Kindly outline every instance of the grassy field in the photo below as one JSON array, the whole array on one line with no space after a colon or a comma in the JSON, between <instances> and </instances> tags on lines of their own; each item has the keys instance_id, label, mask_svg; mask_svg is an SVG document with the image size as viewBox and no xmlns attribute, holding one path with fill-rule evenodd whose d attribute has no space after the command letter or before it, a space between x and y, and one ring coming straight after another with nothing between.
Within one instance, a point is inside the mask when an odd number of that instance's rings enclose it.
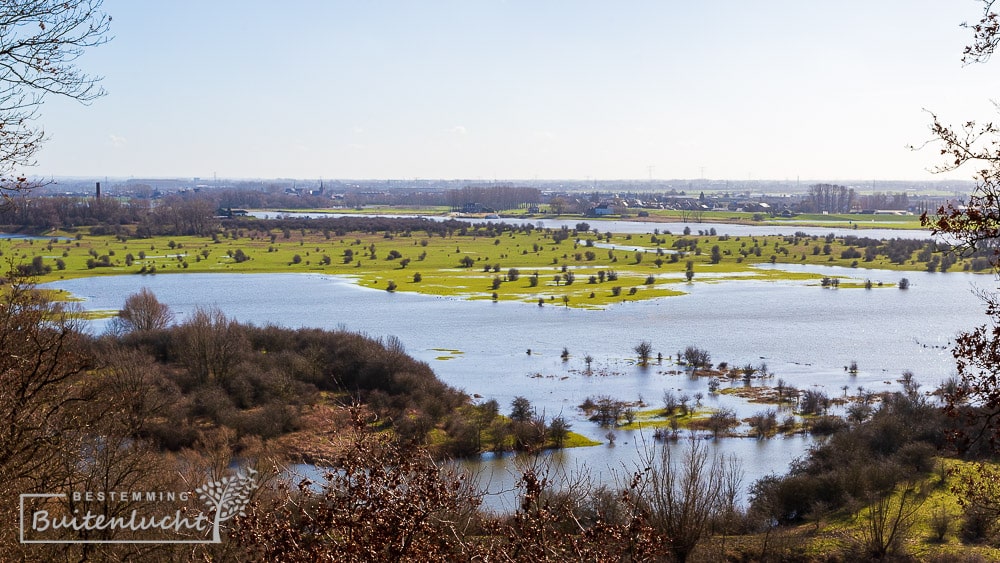
<instances>
[{"instance_id":1,"label":"grassy field","mask_svg":"<svg viewBox=\"0 0 1000 563\"><path fill-rule=\"evenodd\" d=\"M954 556L969 557L976 553L986 561L1000 561L1000 549L986 545L970 545L959 540L961 512L957 496L951 491L957 480L956 472L971 470L973 463L950 459L938 459L936 468L921 480L907 487L899 486L883 506L888 509L887 524L891 524L895 516L900 513L900 502L903 502L901 513L913 515L904 520L900 530L901 540L900 551L923 561L933 557ZM846 511L814 524L819 530L807 544L810 552L818 555L829 552L836 546L841 546L846 538L863 538L864 530L871 526L873 520L872 511L874 504L868 504L855 511ZM942 537L938 538L939 531L935 531L936 525L945 528Z\"/></svg>"},{"instance_id":2,"label":"grassy field","mask_svg":"<svg viewBox=\"0 0 1000 563\"><path fill-rule=\"evenodd\" d=\"M986 543L965 542L960 539L962 519L957 497L951 490L957 479L949 470L968 470L973 464L951 459L939 459L936 468L912 484L903 506L904 517L896 532L900 542L883 561L945 561L968 562L1000 561L1000 549ZM758 554L759 560L782 561L863 561L874 560L864 555L863 544L866 532L870 537L874 514L879 514L876 503L869 504L861 502L853 510L844 510L795 526L780 527L756 534L715 536L699 547L699 553L729 553L738 561L738 554ZM890 528L895 523L905 487L899 486L882 507L888 509L884 528Z\"/></svg>"},{"instance_id":3,"label":"grassy field","mask_svg":"<svg viewBox=\"0 0 1000 563\"><path fill-rule=\"evenodd\" d=\"M737 237L636 234L576 233L557 243L551 231L492 233L470 229L465 235L429 236L423 232L391 234L349 233L342 237L311 230L277 231L232 230L213 237L187 236L121 240L112 236L90 236L84 229L76 233L59 232L55 241L12 239L0 241L1 256L23 265L35 264L50 271L37 277L40 282L89 276L132 274L209 273L321 273L351 276L364 287L474 299L512 300L554 306L601 308L614 303L678 295L690 286L686 274L690 265L693 283L709 283L733 279L778 280L810 280L820 286L820 275L753 268L754 264L815 264L858 268L856 278L867 279L864 268L901 271L899 276L872 280L873 287L894 287L906 270L925 270L925 264L912 260L896 265L882 255L871 261L841 256L847 248L840 239L827 241L822 237L743 236ZM864 282L846 281L839 288L864 287ZM961 260L951 268L960 271L965 264ZM687 245L677 251L678 240ZM713 261L713 246L719 249Z\"/></svg>"},{"instance_id":4,"label":"grassy field","mask_svg":"<svg viewBox=\"0 0 1000 563\"><path fill-rule=\"evenodd\" d=\"M841 214L800 214L793 217L771 217L766 214L747 212L723 211L705 211L697 215L703 222L766 225L810 226L855 229L861 230L874 228L887 229L921 229L920 216ZM668 210L642 210L649 213L651 219L674 222L694 222L696 215L691 212Z\"/></svg>"}]
</instances>

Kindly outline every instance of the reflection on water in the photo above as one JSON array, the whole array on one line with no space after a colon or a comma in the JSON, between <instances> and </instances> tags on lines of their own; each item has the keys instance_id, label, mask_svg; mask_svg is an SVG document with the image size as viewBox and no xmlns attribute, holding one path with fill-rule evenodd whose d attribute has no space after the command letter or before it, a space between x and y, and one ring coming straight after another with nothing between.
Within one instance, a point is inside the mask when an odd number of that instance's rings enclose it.
<instances>
[{"instance_id":1,"label":"reflection on water","mask_svg":"<svg viewBox=\"0 0 1000 563\"><path fill-rule=\"evenodd\" d=\"M28 235L12 233L6 233L0 232L0 239L12 239L35 240L50 240L57 241L59 237L38 236L32 235Z\"/></svg>"},{"instance_id":2,"label":"reflection on water","mask_svg":"<svg viewBox=\"0 0 1000 563\"><path fill-rule=\"evenodd\" d=\"M530 467L540 470L557 486L592 487L604 484L614 488L627 486L631 477L659 455L659 448L672 448L673 459L681 459L689 445L686 440L672 441L654 441L647 434L636 432L619 432L615 444L562 450L549 450L536 454L519 453L485 454L478 460L462 460L459 465L473 474L485 496L483 502L484 507L499 512L509 512L517 507L521 471ZM743 496L740 500L745 501L746 487L757 480L770 474L782 474L786 472L790 462L804 454L813 441L809 436L798 436L760 440L745 438L734 438L717 440L701 438L708 447L710 456L724 456L740 460L743 473Z\"/></svg>"},{"instance_id":3,"label":"reflection on water","mask_svg":"<svg viewBox=\"0 0 1000 563\"><path fill-rule=\"evenodd\" d=\"M670 448L674 460L682 459L689 445L687 440L671 441L655 441L639 432L620 432L615 444L592 447L543 451L535 454L506 452L483 454L479 459L465 459L454 462L459 470L466 472L475 489L483 493L482 508L497 513L509 513L517 508L523 490L518 486L522 472L530 468L557 488L569 487L578 492L605 485L613 489L627 487L630 479L660 455L660 448ZM803 455L813 442L811 438L800 435L766 440L735 438L715 440L701 438L711 457L720 456L738 459L742 470L742 494L738 501L747 502L746 488L759 479L768 475L785 473L790 462ZM325 480L326 468L306 464L294 464L284 473L296 482L307 478L318 491Z\"/></svg>"}]
</instances>

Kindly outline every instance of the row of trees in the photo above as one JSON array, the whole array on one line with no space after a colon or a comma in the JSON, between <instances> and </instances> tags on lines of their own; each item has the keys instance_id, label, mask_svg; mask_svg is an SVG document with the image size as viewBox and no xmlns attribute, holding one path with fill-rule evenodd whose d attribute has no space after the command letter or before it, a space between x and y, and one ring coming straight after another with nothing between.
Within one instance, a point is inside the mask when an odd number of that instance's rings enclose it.
<instances>
[{"instance_id":1,"label":"row of trees","mask_svg":"<svg viewBox=\"0 0 1000 563\"><path fill-rule=\"evenodd\" d=\"M135 225L134 230L141 236L156 234L193 234L204 235L218 228L220 222L212 219L218 211L242 208L321 208L329 206L331 200L319 196L291 197L286 195L247 190L226 190L176 193L154 200L136 197L125 200L109 197L46 196L31 196L28 190L20 190L10 205L0 209L0 224L39 229L70 228L81 226L103 226L115 229L122 225ZM460 208L467 203L480 203L490 208L507 209L537 203L540 198L539 190L532 188L466 188L442 193L430 204Z\"/></svg>"},{"instance_id":2,"label":"row of trees","mask_svg":"<svg viewBox=\"0 0 1000 563\"><path fill-rule=\"evenodd\" d=\"M807 199L802 206L803 211L807 210L816 213L824 212L837 213L846 213L850 211L854 203L856 196L854 190L843 186L827 184L818 184L809 187Z\"/></svg>"}]
</instances>

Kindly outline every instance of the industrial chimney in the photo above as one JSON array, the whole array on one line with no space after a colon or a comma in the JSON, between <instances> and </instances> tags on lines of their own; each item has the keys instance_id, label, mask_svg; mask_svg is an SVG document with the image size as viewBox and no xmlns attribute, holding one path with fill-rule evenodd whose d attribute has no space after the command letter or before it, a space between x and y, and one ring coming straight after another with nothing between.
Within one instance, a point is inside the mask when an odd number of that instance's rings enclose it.
<instances>
[{"instance_id":1,"label":"industrial chimney","mask_svg":"<svg viewBox=\"0 0 1000 563\"><path fill-rule=\"evenodd\" d=\"M100 199L101 195L101 187L100 182L96 182L96 199Z\"/></svg>"}]
</instances>

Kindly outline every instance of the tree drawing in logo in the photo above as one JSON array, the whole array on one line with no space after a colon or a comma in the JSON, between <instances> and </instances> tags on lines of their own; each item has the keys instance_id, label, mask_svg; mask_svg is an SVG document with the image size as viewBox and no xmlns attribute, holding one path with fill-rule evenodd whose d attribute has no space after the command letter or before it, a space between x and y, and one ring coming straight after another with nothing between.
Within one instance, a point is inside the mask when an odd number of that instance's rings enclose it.
<instances>
[{"instance_id":1,"label":"tree drawing in logo","mask_svg":"<svg viewBox=\"0 0 1000 563\"><path fill-rule=\"evenodd\" d=\"M212 543L221 543L220 530L221 524L237 515L243 515L250 500L250 494L258 485L254 476L257 472L249 467L246 474L240 473L233 477L225 477L218 481L210 481L195 490L215 514L213 525L213 536Z\"/></svg>"}]
</instances>

